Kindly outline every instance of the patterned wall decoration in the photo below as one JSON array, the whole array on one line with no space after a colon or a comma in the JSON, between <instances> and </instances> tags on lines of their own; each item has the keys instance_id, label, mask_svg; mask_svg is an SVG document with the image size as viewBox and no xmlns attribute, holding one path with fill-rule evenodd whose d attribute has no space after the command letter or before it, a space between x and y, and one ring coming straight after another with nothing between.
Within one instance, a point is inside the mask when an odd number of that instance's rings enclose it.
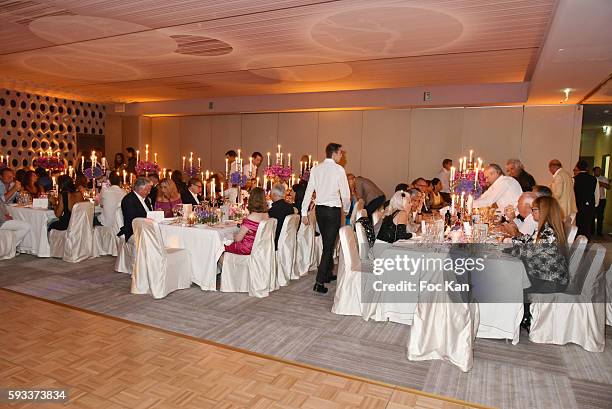
<instances>
[{"instance_id":1,"label":"patterned wall decoration","mask_svg":"<svg viewBox=\"0 0 612 409\"><path fill-rule=\"evenodd\" d=\"M0 89L0 154L5 156L9 154L11 167L31 167L33 161L40 153L41 149L45 151L52 150L55 156L58 151L66 164L73 164L77 154L77 134L104 135L106 108L103 104L77 101L4 89Z\"/></svg>"}]
</instances>

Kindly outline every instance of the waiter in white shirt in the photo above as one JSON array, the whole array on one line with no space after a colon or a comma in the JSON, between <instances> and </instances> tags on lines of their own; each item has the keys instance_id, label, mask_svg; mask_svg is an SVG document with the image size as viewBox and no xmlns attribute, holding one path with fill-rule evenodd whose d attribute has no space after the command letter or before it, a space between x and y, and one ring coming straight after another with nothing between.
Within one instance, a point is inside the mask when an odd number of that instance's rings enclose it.
<instances>
[{"instance_id":1,"label":"waiter in white shirt","mask_svg":"<svg viewBox=\"0 0 612 409\"><path fill-rule=\"evenodd\" d=\"M322 237L323 247L322 254L313 291L324 294L329 290L323 285L333 280L332 272L333 266L333 254L341 223L341 207L347 214L350 207L350 192L345 170L339 163L343 155L340 144L334 143L329 143L326 148L326 160L311 169L310 175L301 210L302 221L305 225L309 224L308 211L313 193L316 193L315 208L317 222Z\"/></svg>"},{"instance_id":2,"label":"waiter in white shirt","mask_svg":"<svg viewBox=\"0 0 612 409\"><path fill-rule=\"evenodd\" d=\"M245 162L243 166L243 174L247 176L250 179L255 179L258 174L258 169L263 160L263 157L261 153L256 151L252 154L249 162Z\"/></svg>"},{"instance_id":3,"label":"waiter in white shirt","mask_svg":"<svg viewBox=\"0 0 612 409\"><path fill-rule=\"evenodd\" d=\"M436 177L442 182L442 188L440 193L445 202L451 203L450 184L450 170L453 163L451 159L444 159L442 164L442 168Z\"/></svg>"},{"instance_id":4,"label":"waiter in white shirt","mask_svg":"<svg viewBox=\"0 0 612 409\"><path fill-rule=\"evenodd\" d=\"M497 204L497 207L503 211L509 205L516 207L519 198L523 192L519 183L513 177L505 176L500 166L496 164L490 164L484 171L485 178L489 186L488 188L478 199L474 200L473 206L476 208L485 207Z\"/></svg>"}]
</instances>

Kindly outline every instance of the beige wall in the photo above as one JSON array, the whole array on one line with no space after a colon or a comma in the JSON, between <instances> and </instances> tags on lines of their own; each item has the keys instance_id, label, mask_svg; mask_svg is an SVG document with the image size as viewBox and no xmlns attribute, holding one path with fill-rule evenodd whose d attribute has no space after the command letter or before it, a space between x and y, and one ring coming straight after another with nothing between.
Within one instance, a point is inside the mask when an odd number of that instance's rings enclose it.
<instances>
[{"instance_id":1,"label":"beige wall","mask_svg":"<svg viewBox=\"0 0 612 409\"><path fill-rule=\"evenodd\" d=\"M242 148L245 158L254 150L260 150L265 156L267 151L274 153L277 144L281 144L283 152L292 154L294 171L299 170L299 157L303 154L312 154L314 159L323 160L325 144L332 141L342 143L347 152L346 171L372 178L388 194L392 193L395 185L422 176L428 178L434 177L440 169L442 160L447 157L456 160L471 149L486 162L496 162L503 166L508 158L515 157L520 158L539 183L549 184L551 177L547 170L547 163L553 156L569 166L577 160L580 140L581 106L515 106L507 107L417 109L246 114L169 117L151 117L150 135L138 135L137 140L150 140L152 152L158 152L161 167L180 168L182 156L189 156L190 151L202 158L203 169L223 171L225 150ZM147 127L139 123L141 132L147 132ZM123 142L135 139L124 135ZM131 131L136 127L128 124L127 129Z\"/></svg>"}]
</instances>

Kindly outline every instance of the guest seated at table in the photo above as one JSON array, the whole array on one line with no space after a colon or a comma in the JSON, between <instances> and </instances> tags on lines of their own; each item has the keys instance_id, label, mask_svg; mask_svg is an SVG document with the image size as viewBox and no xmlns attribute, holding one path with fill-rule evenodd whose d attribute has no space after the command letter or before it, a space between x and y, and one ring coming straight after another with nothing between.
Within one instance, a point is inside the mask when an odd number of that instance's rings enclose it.
<instances>
[{"instance_id":1,"label":"guest seated at table","mask_svg":"<svg viewBox=\"0 0 612 409\"><path fill-rule=\"evenodd\" d=\"M138 177L135 182L131 192L124 196L121 202L121 206L124 223L117 236L124 236L126 242L133 236L132 221L136 218L145 218L147 215L147 211L153 210L149 197L151 189L151 183L149 179L145 177Z\"/></svg>"},{"instance_id":2,"label":"guest seated at table","mask_svg":"<svg viewBox=\"0 0 612 409\"><path fill-rule=\"evenodd\" d=\"M293 206L284 200L285 194L285 186L282 184L274 184L271 190L272 205L268 211L268 217L277 219L277 225L275 235L275 249L278 249L278 241L284 221L286 216L294 214L297 212Z\"/></svg>"},{"instance_id":3,"label":"guest seated at table","mask_svg":"<svg viewBox=\"0 0 612 409\"><path fill-rule=\"evenodd\" d=\"M422 209L419 210L419 212L430 213L431 211L431 204L429 203L429 199L428 194L430 189L429 189L427 180L421 177L419 177L412 182L412 187L418 190L423 194Z\"/></svg>"},{"instance_id":4,"label":"guest seated at table","mask_svg":"<svg viewBox=\"0 0 612 409\"><path fill-rule=\"evenodd\" d=\"M173 208L181 203L182 205L181 196L178 191L177 187L175 183L172 179L165 178L160 181L158 189L158 193L154 209L157 210L163 210L165 218L170 218L174 216L173 212Z\"/></svg>"},{"instance_id":5,"label":"guest seated at table","mask_svg":"<svg viewBox=\"0 0 612 409\"><path fill-rule=\"evenodd\" d=\"M225 246L225 251L236 254L245 255L250 255L260 221L269 219L266 202L265 193L261 187L256 187L251 190L247 208L250 213L243 221L239 231L235 234L233 243Z\"/></svg>"},{"instance_id":6,"label":"guest seated at table","mask_svg":"<svg viewBox=\"0 0 612 409\"><path fill-rule=\"evenodd\" d=\"M45 189L39 185L38 180L38 176L35 171L29 170L31 171L27 171L24 180L24 190L33 198L37 198L44 194L45 194Z\"/></svg>"},{"instance_id":7,"label":"guest seated at table","mask_svg":"<svg viewBox=\"0 0 612 409\"><path fill-rule=\"evenodd\" d=\"M156 198L157 200L158 187L160 180L159 175L156 173L152 173L148 175L148 178L151 183L151 190L148 196L148 197L151 202L152 206L155 206Z\"/></svg>"},{"instance_id":8,"label":"guest seated at table","mask_svg":"<svg viewBox=\"0 0 612 409\"><path fill-rule=\"evenodd\" d=\"M552 191L549 186L539 185L534 185L532 188L532 192L536 194L537 197L547 196L548 197L552 197L553 195Z\"/></svg>"},{"instance_id":9,"label":"guest seated at table","mask_svg":"<svg viewBox=\"0 0 612 409\"><path fill-rule=\"evenodd\" d=\"M569 280L566 237L562 217L562 211L557 201L551 197L539 197L532 202L532 212L534 220L539 223L534 235L524 235L513 239L513 247L506 250L523 261L527 274L532 285L528 289L524 290L525 294L534 293L550 293L563 292L567 287ZM529 304L526 304L524 316L521 326L529 330L531 315L529 311Z\"/></svg>"},{"instance_id":10,"label":"guest seated at table","mask_svg":"<svg viewBox=\"0 0 612 409\"><path fill-rule=\"evenodd\" d=\"M501 168L496 164L490 164L484 171L484 175L488 185L487 190L477 199L473 203L473 208L487 207L496 204L498 209L503 210L509 205L516 206L519 198L523 191L518 181L510 176L505 176Z\"/></svg>"},{"instance_id":11,"label":"guest seated at table","mask_svg":"<svg viewBox=\"0 0 612 409\"><path fill-rule=\"evenodd\" d=\"M432 209L440 209L448 205L443 196L441 192L443 185L440 179L435 178L431 180L431 191L429 197L429 199Z\"/></svg>"},{"instance_id":12,"label":"guest seated at table","mask_svg":"<svg viewBox=\"0 0 612 409\"><path fill-rule=\"evenodd\" d=\"M505 217L507 222L502 225L506 234L512 237L523 235L527 235L531 236L536 232L538 225L537 221L534 220L531 208L533 202L538 196L533 192L524 192L519 198L516 212L513 206L508 206L505 210Z\"/></svg>"},{"instance_id":13,"label":"guest seated at table","mask_svg":"<svg viewBox=\"0 0 612 409\"><path fill-rule=\"evenodd\" d=\"M115 154L113 169L115 172L119 172L121 175L121 173L127 166L125 162L125 156L120 152Z\"/></svg>"},{"instance_id":14,"label":"guest seated at table","mask_svg":"<svg viewBox=\"0 0 612 409\"><path fill-rule=\"evenodd\" d=\"M403 191L398 191L393 196L390 201L378 233L377 239L388 243L392 243L399 240L412 238L412 234L408 231L407 226L409 223L411 204L411 198L409 194Z\"/></svg>"},{"instance_id":15,"label":"guest seated at table","mask_svg":"<svg viewBox=\"0 0 612 409\"><path fill-rule=\"evenodd\" d=\"M14 203L18 194L22 189L22 185L19 181L15 180L15 172L10 167L5 167L0 170L0 199L6 203Z\"/></svg>"},{"instance_id":16,"label":"guest seated at table","mask_svg":"<svg viewBox=\"0 0 612 409\"><path fill-rule=\"evenodd\" d=\"M408 216L407 231L412 233L416 233L420 227L421 222L423 218L422 213L423 213L425 197L423 193L417 189L412 188L407 191L407 193L410 197L410 213Z\"/></svg>"},{"instance_id":17,"label":"guest seated at table","mask_svg":"<svg viewBox=\"0 0 612 409\"><path fill-rule=\"evenodd\" d=\"M182 203L186 204L199 205L203 198L201 195L203 191L203 185L199 178L190 178L187 185L187 190L180 192L181 199Z\"/></svg>"},{"instance_id":18,"label":"guest seated at table","mask_svg":"<svg viewBox=\"0 0 612 409\"><path fill-rule=\"evenodd\" d=\"M301 208L306 190L307 184L301 183L297 183L292 186L293 198L293 207L297 210L298 214L301 210Z\"/></svg>"},{"instance_id":19,"label":"guest seated at table","mask_svg":"<svg viewBox=\"0 0 612 409\"><path fill-rule=\"evenodd\" d=\"M90 188L88 188L89 182L88 178L83 174L84 173L78 172L75 179L75 189L80 192L84 197Z\"/></svg>"},{"instance_id":20,"label":"guest seated at table","mask_svg":"<svg viewBox=\"0 0 612 409\"><path fill-rule=\"evenodd\" d=\"M85 199L81 192L77 190L73 181L68 175L63 175L58 178L58 195L57 199L50 197L50 200L53 205L55 215L59 219L54 221L49 225L48 230L67 230L69 223L72 209L76 203L84 202Z\"/></svg>"},{"instance_id":21,"label":"guest seated at table","mask_svg":"<svg viewBox=\"0 0 612 409\"><path fill-rule=\"evenodd\" d=\"M15 180L19 182L23 187L26 171L23 167L22 169L18 169L15 173Z\"/></svg>"},{"instance_id":22,"label":"guest seated at table","mask_svg":"<svg viewBox=\"0 0 612 409\"><path fill-rule=\"evenodd\" d=\"M183 191L187 191L187 185L183 180L183 174L180 170L176 170L172 172L171 177L172 181L175 183L177 190L181 195Z\"/></svg>"},{"instance_id":23,"label":"guest seated at table","mask_svg":"<svg viewBox=\"0 0 612 409\"><path fill-rule=\"evenodd\" d=\"M38 183L43 189L44 187L45 192L49 192L53 187L53 183L52 179L44 168L40 167L39 167L35 169L36 174L38 177Z\"/></svg>"},{"instance_id":24,"label":"guest seated at table","mask_svg":"<svg viewBox=\"0 0 612 409\"><path fill-rule=\"evenodd\" d=\"M102 213L97 217L101 225L106 226L112 226L115 221L117 208L119 208L121 202L126 193L120 186L121 178L116 172L110 172L109 179L110 186L106 188L102 188L100 195L100 205L102 208Z\"/></svg>"}]
</instances>

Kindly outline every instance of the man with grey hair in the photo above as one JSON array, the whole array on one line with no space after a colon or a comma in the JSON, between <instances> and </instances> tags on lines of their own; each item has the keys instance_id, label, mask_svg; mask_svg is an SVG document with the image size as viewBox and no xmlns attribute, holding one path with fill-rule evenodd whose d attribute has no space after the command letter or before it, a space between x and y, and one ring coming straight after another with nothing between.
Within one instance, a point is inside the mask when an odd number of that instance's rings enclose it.
<instances>
[{"instance_id":1,"label":"man with grey hair","mask_svg":"<svg viewBox=\"0 0 612 409\"><path fill-rule=\"evenodd\" d=\"M133 234L132 221L136 218L147 218L147 211L152 211L153 209L150 200L148 196L152 187L151 181L145 177L138 177L135 182L131 192L124 197L121 202L121 206L124 222L124 226L122 226L117 236L121 236L124 235L126 242L128 241Z\"/></svg>"},{"instance_id":2,"label":"man with grey hair","mask_svg":"<svg viewBox=\"0 0 612 409\"><path fill-rule=\"evenodd\" d=\"M278 249L278 240L281 232L285 217L294 213L294 207L285 201L285 186L282 184L276 184L272 186L271 193L271 197L273 202L268 212L269 218L275 218L277 222L275 237L275 249Z\"/></svg>"},{"instance_id":3,"label":"man with grey hair","mask_svg":"<svg viewBox=\"0 0 612 409\"><path fill-rule=\"evenodd\" d=\"M536 185L532 187L532 192L536 194L537 197L553 197L552 191L548 186L540 185Z\"/></svg>"},{"instance_id":4,"label":"man with grey hair","mask_svg":"<svg viewBox=\"0 0 612 409\"><path fill-rule=\"evenodd\" d=\"M532 175L525 171L523 163L518 159L509 159L506 164L506 171L508 175L516 179L519 183L521 187L523 192L532 191L533 186L536 185L536 182Z\"/></svg>"},{"instance_id":5,"label":"man with grey hair","mask_svg":"<svg viewBox=\"0 0 612 409\"><path fill-rule=\"evenodd\" d=\"M513 178L509 176L505 176L500 166L496 164L489 164L484 171L484 175L488 185L488 188L478 199L474 200L473 205L476 208L491 206L495 203L500 210L505 210L508 205L516 206L522 191L520 184Z\"/></svg>"},{"instance_id":6,"label":"man with grey hair","mask_svg":"<svg viewBox=\"0 0 612 409\"><path fill-rule=\"evenodd\" d=\"M516 213L513 207L509 206L505 209L505 217L508 222L503 225L506 232L512 236L517 236L521 234L532 235L537 230L538 222L533 219L531 207L534 200L538 197L536 193L532 192L523 192L518 200L517 212Z\"/></svg>"}]
</instances>

